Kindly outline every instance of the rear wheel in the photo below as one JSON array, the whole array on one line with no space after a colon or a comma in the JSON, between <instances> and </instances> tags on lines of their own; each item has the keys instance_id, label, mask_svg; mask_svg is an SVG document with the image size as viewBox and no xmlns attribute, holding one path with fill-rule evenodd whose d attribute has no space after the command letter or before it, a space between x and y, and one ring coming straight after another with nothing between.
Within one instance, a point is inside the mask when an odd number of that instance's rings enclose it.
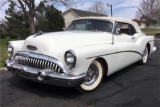
<instances>
[{"instance_id":1,"label":"rear wheel","mask_svg":"<svg viewBox=\"0 0 160 107\"><path fill-rule=\"evenodd\" d=\"M145 64L147 62L148 56L148 48L146 46L145 49L143 53L142 59L140 60L140 64Z\"/></svg>"},{"instance_id":2,"label":"rear wheel","mask_svg":"<svg viewBox=\"0 0 160 107\"><path fill-rule=\"evenodd\" d=\"M103 69L101 63L95 60L94 60L89 67L87 72L86 75L84 82L78 87L77 86L78 91L81 91L79 92L84 93L92 91L98 87L102 79L103 75Z\"/></svg>"}]
</instances>

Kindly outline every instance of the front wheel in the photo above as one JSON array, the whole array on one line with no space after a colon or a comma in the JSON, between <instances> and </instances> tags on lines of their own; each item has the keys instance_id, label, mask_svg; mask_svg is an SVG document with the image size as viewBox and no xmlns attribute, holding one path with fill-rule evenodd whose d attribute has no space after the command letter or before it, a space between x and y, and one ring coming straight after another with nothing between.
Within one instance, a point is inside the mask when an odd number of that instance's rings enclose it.
<instances>
[{"instance_id":1,"label":"front wheel","mask_svg":"<svg viewBox=\"0 0 160 107\"><path fill-rule=\"evenodd\" d=\"M148 48L146 46L145 49L143 53L142 59L140 60L140 64L145 64L147 62L148 56Z\"/></svg>"},{"instance_id":2,"label":"front wheel","mask_svg":"<svg viewBox=\"0 0 160 107\"><path fill-rule=\"evenodd\" d=\"M103 69L101 63L95 60L94 60L89 67L87 72L86 75L84 82L78 87L77 86L78 91L81 91L79 92L84 93L92 91L98 87L102 79L103 75Z\"/></svg>"}]
</instances>

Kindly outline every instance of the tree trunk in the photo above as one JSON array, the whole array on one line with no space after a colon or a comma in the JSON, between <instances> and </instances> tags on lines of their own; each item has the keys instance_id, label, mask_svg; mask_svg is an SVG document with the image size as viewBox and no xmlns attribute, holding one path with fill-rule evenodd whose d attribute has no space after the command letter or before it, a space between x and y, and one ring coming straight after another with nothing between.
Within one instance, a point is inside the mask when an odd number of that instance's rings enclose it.
<instances>
[{"instance_id":1,"label":"tree trunk","mask_svg":"<svg viewBox=\"0 0 160 107\"><path fill-rule=\"evenodd\" d=\"M146 20L147 24L146 22L147 28L148 31L149 23L149 19L147 17Z\"/></svg>"},{"instance_id":2,"label":"tree trunk","mask_svg":"<svg viewBox=\"0 0 160 107\"><path fill-rule=\"evenodd\" d=\"M30 35L36 34L35 33L35 28L34 21L34 17L30 16L29 15L29 19L30 31Z\"/></svg>"}]
</instances>

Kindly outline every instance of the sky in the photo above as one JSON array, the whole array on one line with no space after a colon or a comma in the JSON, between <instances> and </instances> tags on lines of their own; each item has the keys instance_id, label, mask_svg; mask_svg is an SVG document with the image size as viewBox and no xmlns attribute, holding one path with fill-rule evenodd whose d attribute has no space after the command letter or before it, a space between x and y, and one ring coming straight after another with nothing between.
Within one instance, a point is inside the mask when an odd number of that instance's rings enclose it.
<instances>
[{"instance_id":1,"label":"sky","mask_svg":"<svg viewBox=\"0 0 160 107\"><path fill-rule=\"evenodd\" d=\"M134 19L135 18L135 14L139 5L142 0L102 0L101 1L105 3L103 4L109 3L107 4L112 4L113 10L113 16L126 18L130 19ZM91 6L91 5L94 1L98 1L96 0L80 0L80 2L78 3L76 8L82 10L88 10L89 6ZM6 5L1 8L0 11L0 19L4 18L5 14L5 11L8 7L7 3ZM66 10L67 9L63 6L56 6L56 8L57 8L62 11L62 12ZM107 7L106 5L108 15L110 16L111 12L110 11L110 7ZM36 2L37 5L41 0L40 0L35 0ZM0 4L2 1L4 0L0 0Z\"/></svg>"}]
</instances>

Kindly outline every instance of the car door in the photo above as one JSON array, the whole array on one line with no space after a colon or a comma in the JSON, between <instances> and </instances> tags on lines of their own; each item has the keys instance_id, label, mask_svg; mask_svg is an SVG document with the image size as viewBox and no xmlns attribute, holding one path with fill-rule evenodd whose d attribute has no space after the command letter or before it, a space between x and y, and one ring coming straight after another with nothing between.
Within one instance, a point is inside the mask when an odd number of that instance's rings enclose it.
<instances>
[{"instance_id":1,"label":"car door","mask_svg":"<svg viewBox=\"0 0 160 107\"><path fill-rule=\"evenodd\" d=\"M116 27L114 36L115 46L119 47L118 48L117 50L118 56L118 64L119 62L118 67L119 69L123 68L139 60L141 56L140 57L140 53L136 50L138 49L138 44L137 46L136 42L138 38L138 35L135 33L137 33L135 29L131 24L127 23L125 23L117 22L117 29Z\"/></svg>"}]
</instances>

